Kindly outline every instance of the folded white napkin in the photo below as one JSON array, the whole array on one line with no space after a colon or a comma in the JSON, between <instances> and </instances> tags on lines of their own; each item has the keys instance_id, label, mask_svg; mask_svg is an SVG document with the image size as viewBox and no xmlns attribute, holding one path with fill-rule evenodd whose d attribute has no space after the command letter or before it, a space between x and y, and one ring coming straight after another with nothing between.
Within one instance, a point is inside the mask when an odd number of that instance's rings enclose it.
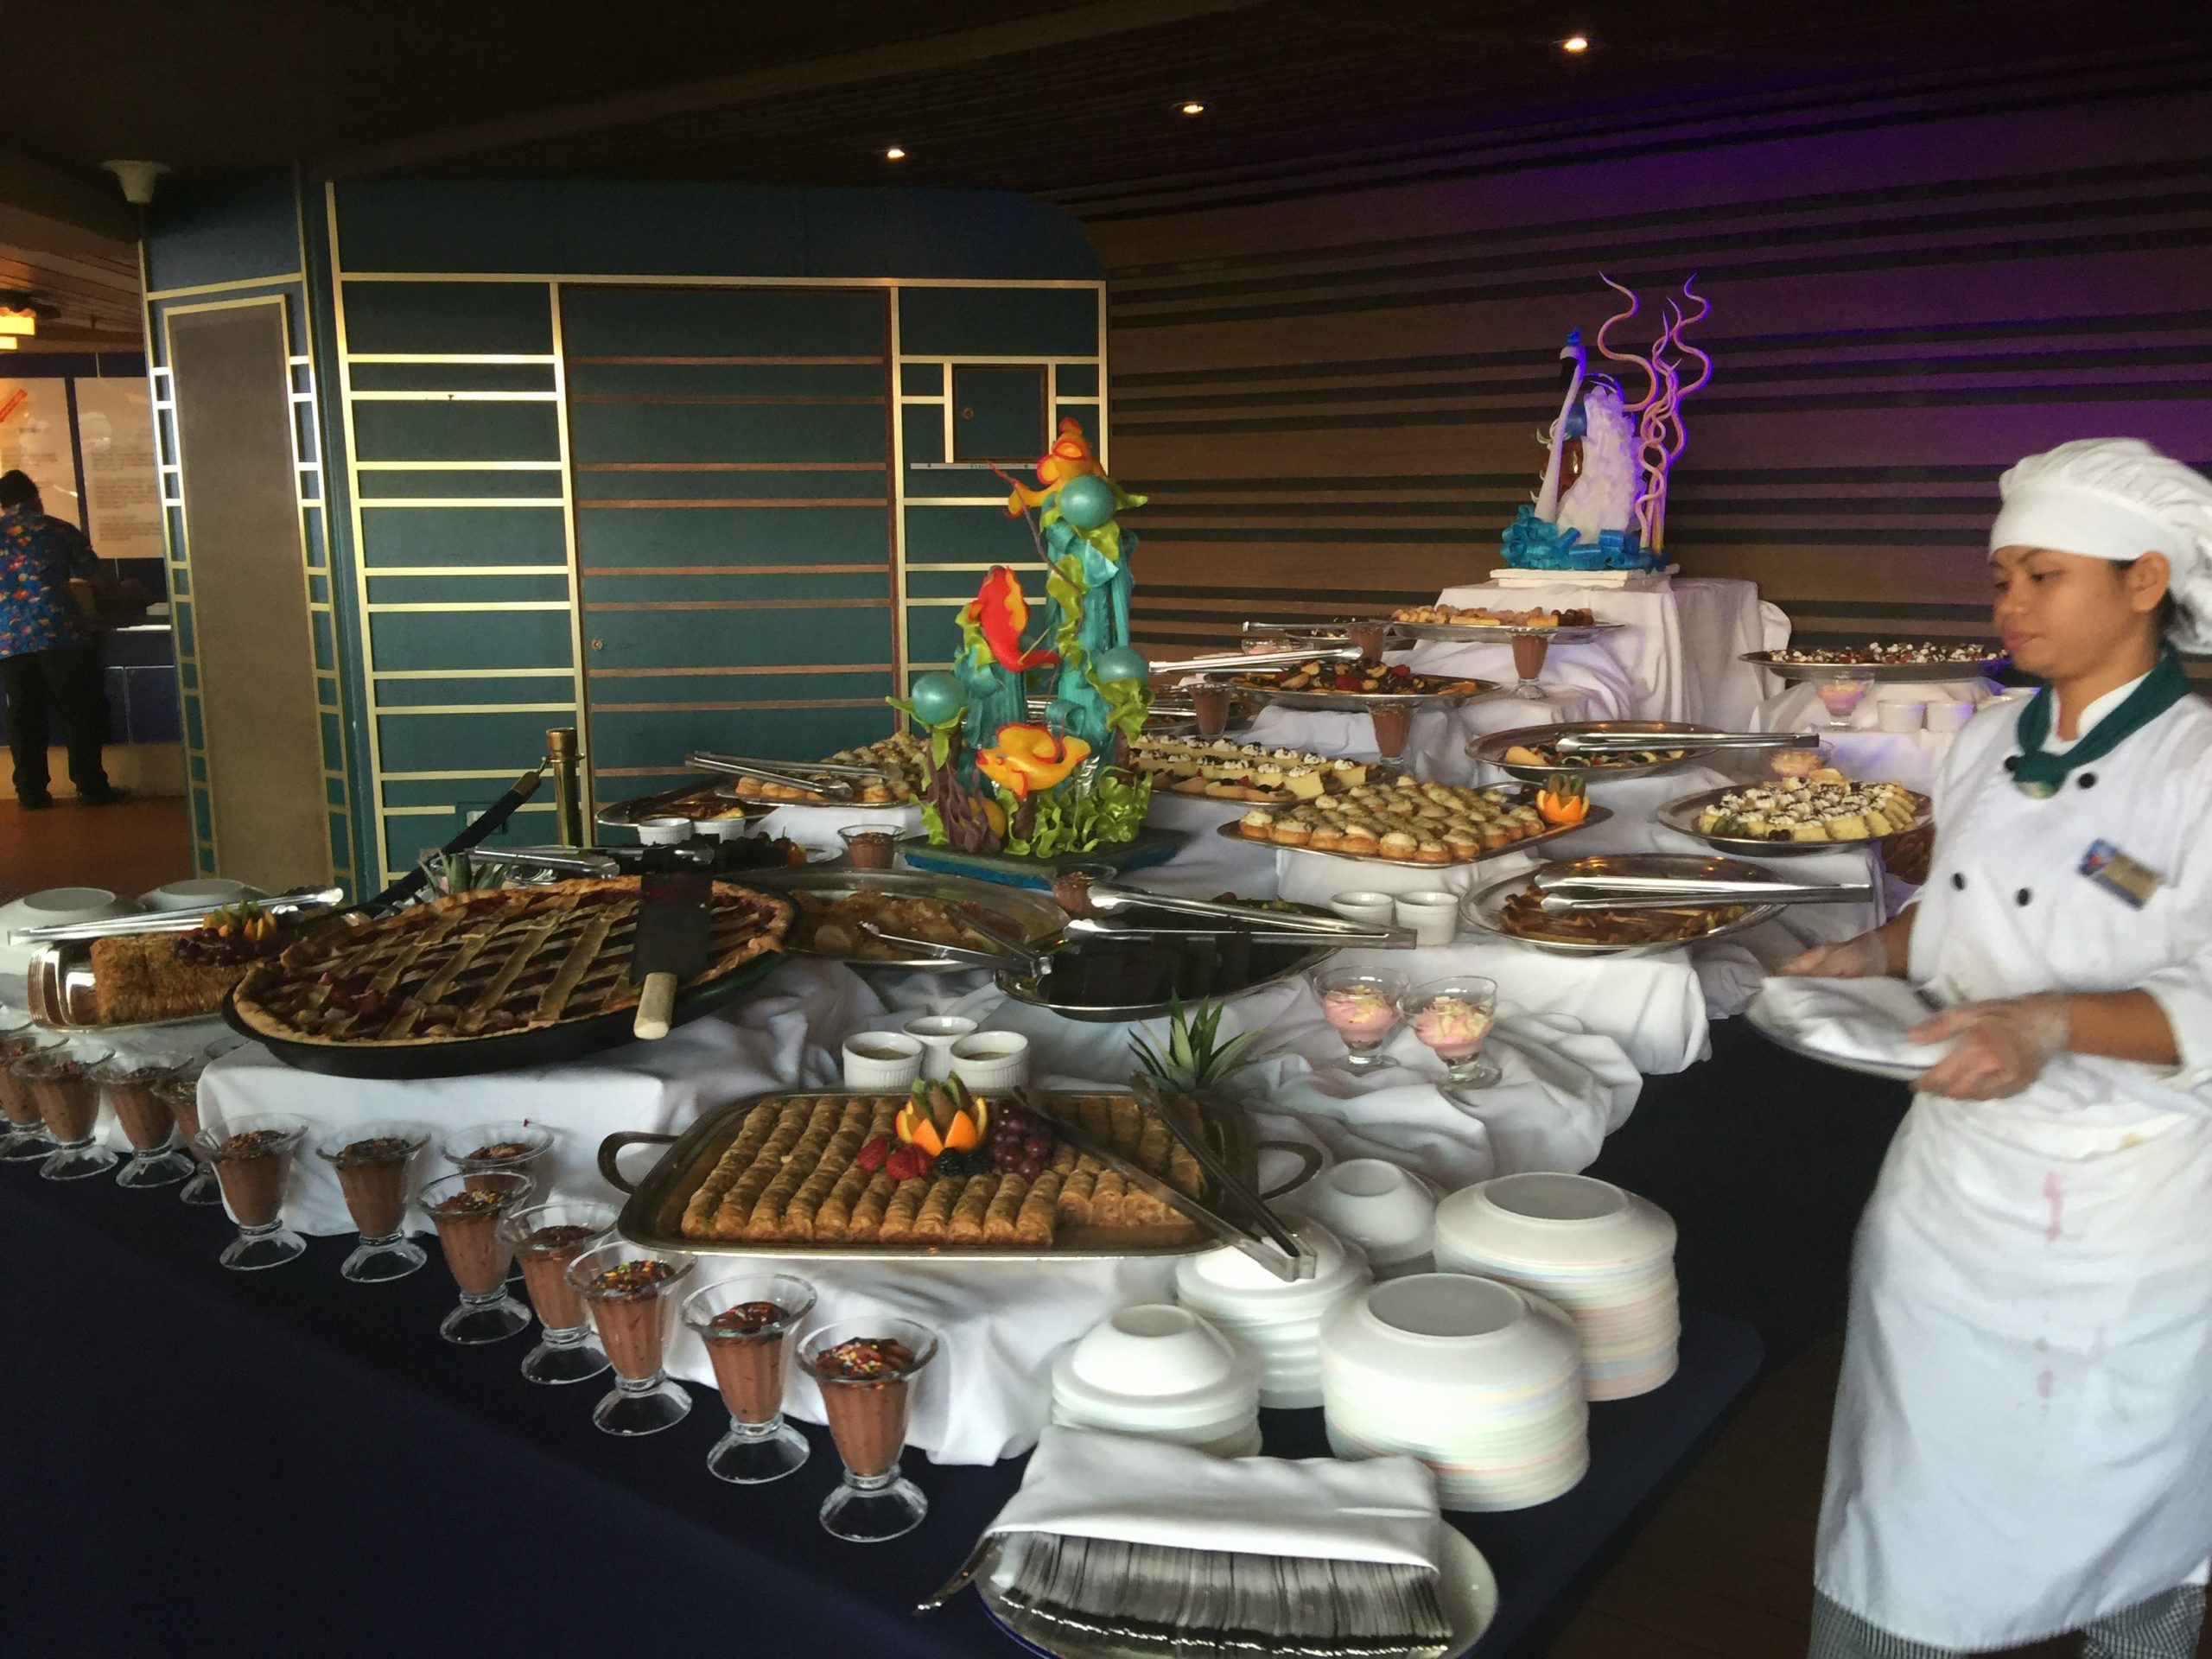
<instances>
[{"instance_id":1,"label":"folded white napkin","mask_svg":"<svg viewBox=\"0 0 2212 1659\"><path fill-rule=\"evenodd\" d=\"M1438 1568L1441 1524L1433 1477L1425 1465L1402 1456L1354 1462L1252 1458L1225 1460L1170 1442L1055 1426L1045 1428L1020 1490L987 1529L989 1533L1040 1532L1150 1545L1298 1558L1368 1561Z\"/></svg>"},{"instance_id":2,"label":"folded white napkin","mask_svg":"<svg viewBox=\"0 0 2212 1659\"><path fill-rule=\"evenodd\" d=\"M1936 1010L1918 990L1904 981L1893 978L1844 979L1779 977L1766 981L1755 1003L1773 1026L1811 1049L1842 1058L1894 1065L1932 1066L1955 1046L1955 1040L1931 1044L1906 1041L1904 1033L1930 1018Z\"/></svg>"}]
</instances>

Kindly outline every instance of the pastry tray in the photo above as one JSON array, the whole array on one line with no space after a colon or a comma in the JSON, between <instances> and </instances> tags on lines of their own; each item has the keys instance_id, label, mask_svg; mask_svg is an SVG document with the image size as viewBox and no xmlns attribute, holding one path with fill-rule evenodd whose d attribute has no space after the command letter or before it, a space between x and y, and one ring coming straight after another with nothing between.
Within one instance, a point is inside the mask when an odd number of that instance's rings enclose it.
<instances>
[{"instance_id":1,"label":"pastry tray","mask_svg":"<svg viewBox=\"0 0 2212 1659\"><path fill-rule=\"evenodd\" d=\"M1002 884L920 872L792 869L748 877L747 885L788 895L804 893L836 898L863 890L939 900L949 905L973 906L1029 944L1041 944L1057 935L1066 921L1066 914L1043 893ZM856 969L892 969L925 971L970 971L973 965L932 956L865 960L790 944L787 935L786 955L844 963Z\"/></svg>"},{"instance_id":2,"label":"pastry tray","mask_svg":"<svg viewBox=\"0 0 2212 1659\"><path fill-rule=\"evenodd\" d=\"M1486 624L1417 623L1391 621L1386 624L1391 638L1426 642L1445 642L1464 644L1509 644L1516 637L1533 637L1559 644L1583 642L1624 626L1624 623L1604 621L1574 626L1524 626L1493 623Z\"/></svg>"},{"instance_id":3,"label":"pastry tray","mask_svg":"<svg viewBox=\"0 0 2212 1659\"><path fill-rule=\"evenodd\" d=\"M1490 734L1470 741L1465 751L1471 758L1523 782L1540 785L1554 773L1567 772L1580 776L1586 785L1655 775L1695 763L1712 751L1698 749L1688 739L1713 728L1674 722L1622 721L1563 723ZM1622 733L1653 737L1652 748L1683 748L1686 752L1680 759L1624 766L1599 766L1567 761L1554 766L1533 766L1503 760L1504 752L1516 746L1555 742L1561 735Z\"/></svg>"},{"instance_id":4,"label":"pastry tray","mask_svg":"<svg viewBox=\"0 0 2212 1659\"><path fill-rule=\"evenodd\" d=\"M1263 688L1230 682L1234 696L1255 702L1292 709L1370 713L1378 704L1410 703L1417 709L1429 707L1452 707L1497 695L1503 688L1496 683L1460 676L1472 689L1463 691L1394 691L1361 692Z\"/></svg>"},{"instance_id":5,"label":"pastry tray","mask_svg":"<svg viewBox=\"0 0 2212 1659\"><path fill-rule=\"evenodd\" d=\"M599 827L634 829L642 819L663 817L700 817L696 807L711 802L716 810L704 816L722 819L753 819L764 815L773 804L747 798L741 812L726 810L731 798L720 794L720 785L709 779L601 807L594 817Z\"/></svg>"},{"instance_id":6,"label":"pastry tray","mask_svg":"<svg viewBox=\"0 0 2212 1659\"><path fill-rule=\"evenodd\" d=\"M1477 863L1545 845L1560 838L1609 821L1613 815L1610 809L1592 804L1583 820L1574 824L1554 826L1540 834L1518 840L1505 847L1481 850L1472 860L1457 860L1441 865L1414 860L1389 859L1380 854L1352 854L1336 849L1317 849L1311 847L1287 846L1268 839L1243 836L1240 820L1223 823L1215 830L1217 836L1252 847L1333 859L1357 864L1379 865L1404 869L1446 869Z\"/></svg>"},{"instance_id":7,"label":"pastry tray","mask_svg":"<svg viewBox=\"0 0 2212 1659\"><path fill-rule=\"evenodd\" d=\"M1945 663L1838 664L1806 664L1774 661L1772 652L1762 651L1742 654L1738 659L1789 680L1805 681L1862 680L1881 683L1931 683L1990 677L2011 666L2010 658L2001 654L1980 659Z\"/></svg>"},{"instance_id":8,"label":"pastry tray","mask_svg":"<svg viewBox=\"0 0 2212 1659\"><path fill-rule=\"evenodd\" d=\"M1718 805L1726 796L1751 788L1773 785L1736 784L1681 798L1661 806L1654 816L1659 825L1724 853L1754 858L1804 856L1854 848L1878 848L1891 837L1815 841L1772 841L1714 836L1697 830L1698 817L1707 807ZM1932 802L1918 791L1906 791L1916 809L1916 823L1910 830L1895 832L1902 836L1927 826L1933 816Z\"/></svg>"},{"instance_id":9,"label":"pastry tray","mask_svg":"<svg viewBox=\"0 0 2212 1659\"><path fill-rule=\"evenodd\" d=\"M98 1018L97 978L92 963L92 940L83 939L47 943L34 951L25 980L26 1008L35 1023L48 1030L75 1034L122 1035L217 1021L223 1017L219 1006L200 1013L157 1020L127 1023L102 1022Z\"/></svg>"},{"instance_id":10,"label":"pastry tray","mask_svg":"<svg viewBox=\"0 0 2212 1659\"><path fill-rule=\"evenodd\" d=\"M1780 913L1780 906L1747 905L1741 915L1695 936L1669 940L1614 944L1594 942L1540 939L1512 931L1503 925L1498 915L1507 899L1541 877L1570 874L1636 874L1749 880L1769 879L1771 873L1738 860L1689 855L1643 854L1592 856L1549 865L1471 891L1461 901L1459 917L1469 927L1499 939L1553 955L1582 957L1624 957L1654 955L1725 938L1764 923Z\"/></svg>"},{"instance_id":11,"label":"pastry tray","mask_svg":"<svg viewBox=\"0 0 2212 1659\"><path fill-rule=\"evenodd\" d=\"M697 1239L683 1233L682 1217L690 1198L737 1137L747 1115L758 1105L790 1100L882 1099L899 1091L880 1089L785 1090L734 1101L707 1113L680 1135L635 1131L618 1132L603 1139L598 1153L598 1171L610 1185L628 1195L616 1225L622 1236L641 1248L698 1255L861 1261L935 1259L947 1262L1014 1262L1111 1258L1175 1258L1218 1248L1217 1242L1185 1220L1136 1228L1065 1227L1052 1249L930 1243L815 1245L793 1242ZM1210 1100L1203 1125L1211 1144L1245 1185L1256 1188L1258 1154L1263 1145L1296 1149L1300 1143L1260 1142L1247 1114L1231 1103ZM632 1144L665 1147L652 1169L634 1185L619 1170L617 1155ZM1050 1108L1103 1095L1120 1098L1109 1090L1044 1093L1039 1097ZM1304 1157L1308 1177L1319 1166L1317 1158ZM1201 1201L1216 1203L1210 1182Z\"/></svg>"}]
</instances>

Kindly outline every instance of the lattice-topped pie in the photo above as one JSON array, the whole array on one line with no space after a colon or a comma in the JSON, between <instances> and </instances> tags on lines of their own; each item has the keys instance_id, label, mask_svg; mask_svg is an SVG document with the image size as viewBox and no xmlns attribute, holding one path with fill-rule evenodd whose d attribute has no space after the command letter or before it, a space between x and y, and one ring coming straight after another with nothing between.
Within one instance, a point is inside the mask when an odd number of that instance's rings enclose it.
<instances>
[{"instance_id":1,"label":"lattice-topped pie","mask_svg":"<svg viewBox=\"0 0 2212 1659\"><path fill-rule=\"evenodd\" d=\"M361 928L324 927L246 976L233 996L238 1015L251 1028L282 1040L353 1046L444 1043L518 1032L603 1014L634 1006L639 992L630 974L640 887L635 880L574 880L537 887L455 893ZM788 899L719 880L714 884L708 963L687 985L720 977L760 954L778 950L793 912Z\"/></svg>"}]
</instances>

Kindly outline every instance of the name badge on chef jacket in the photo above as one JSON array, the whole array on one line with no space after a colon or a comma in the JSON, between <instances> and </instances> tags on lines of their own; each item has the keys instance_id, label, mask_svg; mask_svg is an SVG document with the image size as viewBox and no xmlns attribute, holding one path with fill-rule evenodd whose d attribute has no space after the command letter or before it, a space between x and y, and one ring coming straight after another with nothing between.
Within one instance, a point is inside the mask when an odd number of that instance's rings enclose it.
<instances>
[{"instance_id":1,"label":"name badge on chef jacket","mask_svg":"<svg viewBox=\"0 0 2212 1659\"><path fill-rule=\"evenodd\" d=\"M2093 842L2082 863L2080 872L2097 886L2134 909L2143 908L2162 884L2162 876L2126 855L2109 842L2101 839Z\"/></svg>"}]
</instances>

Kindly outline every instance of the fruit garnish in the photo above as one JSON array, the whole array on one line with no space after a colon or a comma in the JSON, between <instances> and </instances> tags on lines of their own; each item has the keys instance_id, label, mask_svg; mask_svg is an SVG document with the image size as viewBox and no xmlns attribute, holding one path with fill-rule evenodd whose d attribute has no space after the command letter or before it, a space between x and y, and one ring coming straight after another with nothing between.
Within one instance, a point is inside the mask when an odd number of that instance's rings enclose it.
<instances>
[{"instance_id":1,"label":"fruit garnish","mask_svg":"<svg viewBox=\"0 0 2212 1659\"><path fill-rule=\"evenodd\" d=\"M932 1156L950 1150L965 1151L981 1145L990 1123L988 1102L969 1093L964 1084L956 1077L948 1081L924 1080L916 1082L909 1100L894 1119L894 1132L899 1139Z\"/></svg>"},{"instance_id":2,"label":"fruit garnish","mask_svg":"<svg viewBox=\"0 0 2212 1659\"><path fill-rule=\"evenodd\" d=\"M1586 819L1589 809L1586 779L1576 772L1554 772L1539 791L1535 803L1539 815L1548 823L1561 826L1580 824Z\"/></svg>"},{"instance_id":3,"label":"fruit garnish","mask_svg":"<svg viewBox=\"0 0 2212 1659\"><path fill-rule=\"evenodd\" d=\"M872 1173L884 1166L895 1144L889 1136L877 1136L865 1142L855 1155L855 1163L864 1171Z\"/></svg>"},{"instance_id":4,"label":"fruit garnish","mask_svg":"<svg viewBox=\"0 0 2212 1659\"><path fill-rule=\"evenodd\" d=\"M933 1161L931 1155L914 1145L902 1144L887 1154L883 1171L895 1181L902 1182L923 1178L930 1173Z\"/></svg>"}]
</instances>

